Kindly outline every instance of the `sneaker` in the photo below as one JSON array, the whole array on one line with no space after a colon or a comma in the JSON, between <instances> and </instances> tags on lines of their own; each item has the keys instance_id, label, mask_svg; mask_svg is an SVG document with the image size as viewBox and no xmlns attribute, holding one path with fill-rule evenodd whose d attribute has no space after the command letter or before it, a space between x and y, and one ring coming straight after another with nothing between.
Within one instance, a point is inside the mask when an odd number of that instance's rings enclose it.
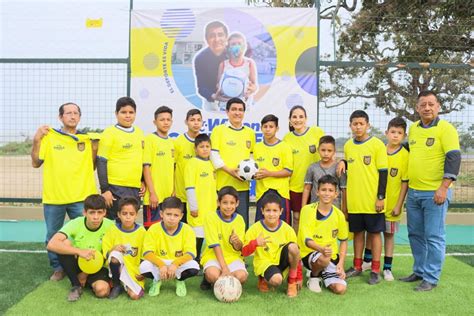
<instances>
[{"instance_id":1,"label":"sneaker","mask_svg":"<svg viewBox=\"0 0 474 316\"><path fill-rule=\"evenodd\" d=\"M58 281L62 280L65 276L65 274L63 270L57 270L59 271L54 271L52 275L50 276L49 280L54 281Z\"/></svg>"},{"instance_id":2,"label":"sneaker","mask_svg":"<svg viewBox=\"0 0 474 316\"><path fill-rule=\"evenodd\" d=\"M295 283L291 283L289 284L288 285L287 292L287 296L290 297L296 297L298 295L297 284Z\"/></svg>"},{"instance_id":3,"label":"sneaker","mask_svg":"<svg viewBox=\"0 0 474 316\"><path fill-rule=\"evenodd\" d=\"M417 274L412 273L412 274L406 277L400 278L399 279L400 281L405 282L415 282L423 279L422 278L422 277L415 275Z\"/></svg>"},{"instance_id":4,"label":"sneaker","mask_svg":"<svg viewBox=\"0 0 474 316\"><path fill-rule=\"evenodd\" d=\"M428 282L423 280L418 286L413 289L416 291L430 291L436 287L438 286L436 284L432 284Z\"/></svg>"},{"instance_id":5,"label":"sneaker","mask_svg":"<svg viewBox=\"0 0 474 316\"><path fill-rule=\"evenodd\" d=\"M212 289L212 284L209 282L207 280L204 276L200 284L200 289L204 291L206 291Z\"/></svg>"},{"instance_id":6,"label":"sneaker","mask_svg":"<svg viewBox=\"0 0 474 316\"><path fill-rule=\"evenodd\" d=\"M149 290L148 294L153 297L154 296L158 296L160 293L160 291L162 283L161 281L153 281L153 282Z\"/></svg>"},{"instance_id":7,"label":"sneaker","mask_svg":"<svg viewBox=\"0 0 474 316\"><path fill-rule=\"evenodd\" d=\"M264 293L269 292L269 288L267 283L263 277L259 277L258 280L257 287L259 291Z\"/></svg>"},{"instance_id":8,"label":"sneaker","mask_svg":"<svg viewBox=\"0 0 474 316\"><path fill-rule=\"evenodd\" d=\"M386 281L394 281L394 278L391 270L387 269L386 268L383 272L385 282Z\"/></svg>"},{"instance_id":9,"label":"sneaker","mask_svg":"<svg viewBox=\"0 0 474 316\"><path fill-rule=\"evenodd\" d=\"M372 262L367 262L363 261L362 266L362 272L369 271L370 271L372 266Z\"/></svg>"},{"instance_id":10,"label":"sneaker","mask_svg":"<svg viewBox=\"0 0 474 316\"><path fill-rule=\"evenodd\" d=\"M122 291L122 288L119 284L118 286L114 286L111 290L108 297L110 299L114 299L118 297Z\"/></svg>"},{"instance_id":11,"label":"sneaker","mask_svg":"<svg viewBox=\"0 0 474 316\"><path fill-rule=\"evenodd\" d=\"M379 273L376 273L371 271L370 274L369 280L368 283L369 285L373 285L377 284L381 281L381 277L380 277Z\"/></svg>"},{"instance_id":12,"label":"sneaker","mask_svg":"<svg viewBox=\"0 0 474 316\"><path fill-rule=\"evenodd\" d=\"M358 270L353 267L349 268L349 269L345 271L346 275L346 278L356 277L361 275L362 271L360 270Z\"/></svg>"},{"instance_id":13,"label":"sneaker","mask_svg":"<svg viewBox=\"0 0 474 316\"><path fill-rule=\"evenodd\" d=\"M321 284L321 279L317 277L310 277L307 282L307 286L309 290L316 293L320 293L321 291L321 287L320 282Z\"/></svg>"},{"instance_id":14,"label":"sneaker","mask_svg":"<svg viewBox=\"0 0 474 316\"><path fill-rule=\"evenodd\" d=\"M176 280L176 295L180 297L185 297L187 295L187 291L185 281Z\"/></svg>"},{"instance_id":15,"label":"sneaker","mask_svg":"<svg viewBox=\"0 0 474 316\"><path fill-rule=\"evenodd\" d=\"M68 295L67 300L70 302L74 302L80 299L82 292L82 288L79 286L73 286L70 291Z\"/></svg>"}]
</instances>

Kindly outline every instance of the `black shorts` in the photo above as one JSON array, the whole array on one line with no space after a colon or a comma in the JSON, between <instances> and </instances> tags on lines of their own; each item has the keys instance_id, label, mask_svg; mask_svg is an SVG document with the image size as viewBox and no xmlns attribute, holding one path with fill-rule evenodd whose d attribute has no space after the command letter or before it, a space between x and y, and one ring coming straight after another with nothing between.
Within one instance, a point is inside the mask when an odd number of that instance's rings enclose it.
<instances>
[{"instance_id":1,"label":"black shorts","mask_svg":"<svg viewBox=\"0 0 474 316\"><path fill-rule=\"evenodd\" d=\"M288 268L290 266L289 257L289 253L288 248L290 243L287 243L282 249L280 256L280 260L278 265L272 265L267 268L264 273L264 277L266 281L269 281L273 275L278 274L282 274L284 270Z\"/></svg>"},{"instance_id":2,"label":"black shorts","mask_svg":"<svg viewBox=\"0 0 474 316\"><path fill-rule=\"evenodd\" d=\"M93 283L100 280L104 281L109 282L110 278L109 277L109 273L107 269L108 268L102 267L97 273L88 275L86 283L88 286L92 286Z\"/></svg>"},{"instance_id":3,"label":"black shorts","mask_svg":"<svg viewBox=\"0 0 474 316\"><path fill-rule=\"evenodd\" d=\"M310 253L303 258L302 259L303 265L306 269L311 270L311 268L309 262L310 258L314 252L318 253L316 252L318 251L314 251ZM339 253L336 258L337 259L331 259L331 262L335 264L336 266L339 262Z\"/></svg>"},{"instance_id":4,"label":"black shorts","mask_svg":"<svg viewBox=\"0 0 474 316\"><path fill-rule=\"evenodd\" d=\"M377 213L373 214L348 214L349 224L349 232L361 232L366 231L369 233L379 233L385 231L385 213Z\"/></svg>"}]
</instances>

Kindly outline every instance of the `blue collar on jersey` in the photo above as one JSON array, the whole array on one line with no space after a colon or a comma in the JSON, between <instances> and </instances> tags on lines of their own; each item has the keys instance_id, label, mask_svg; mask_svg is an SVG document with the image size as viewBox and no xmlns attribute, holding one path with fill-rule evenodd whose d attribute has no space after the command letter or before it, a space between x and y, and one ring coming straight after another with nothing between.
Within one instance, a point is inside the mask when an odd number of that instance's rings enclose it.
<instances>
[{"instance_id":1,"label":"blue collar on jersey","mask_svg":"<svg viewBox=\"0 0 474 316\"><path fill-rule=\"evenodd\" d=\"M224 219L222 216L222 214L220 210L218 209L216 212L220 219L225 222L228 223L232 222L232 221L236 218L237 214L235 211L231 216L231 219L229 220Z\"/></svg>"},{"instance_id":2,"label":"blue collar on jersey","mask_svg":"<svg viewBox=\"0 0 474 316\"><path fill-rule=\"evenodd\" d=\"M279 218L279 222L277 226L274 230L272 230L265 225L264 223L264 219L261 219L260 222L263 227L268 231L271 232L275 232L279 230L283 223L284 222L280 219Z\"/></svg>"},{"instance_id":3,"label":"blue collar on jersey","mask_svg":"<svg viewBox=\"0 0 474 316\"><path fill-rule=\"evenodd\" d=\"M168 235L171 236L175 236L179 233L182 228L183 224L182 222L179 222L178 227L174 233L173 234L169 234L166 228L165 227L164 223L162 220L160 223L164 232Z\"/></svg>"}]
</instances>

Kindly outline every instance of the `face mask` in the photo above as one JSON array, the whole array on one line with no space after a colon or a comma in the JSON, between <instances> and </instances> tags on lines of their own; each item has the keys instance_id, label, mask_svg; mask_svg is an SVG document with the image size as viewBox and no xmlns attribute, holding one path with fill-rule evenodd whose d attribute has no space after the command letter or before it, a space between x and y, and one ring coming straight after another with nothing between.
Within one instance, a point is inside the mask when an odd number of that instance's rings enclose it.
<instances>
[{"instance_id":1,"label":"face mask","mask_svg":"<svg viewBox=\"0 0 474 316\"><path fill-rule=\"evenodd\" d=\"M228 48L229 54L231 54L234 58L239 57L239 56L241 52L241 46L239 45L234 45Z\"/></svg>"}]
</instances>

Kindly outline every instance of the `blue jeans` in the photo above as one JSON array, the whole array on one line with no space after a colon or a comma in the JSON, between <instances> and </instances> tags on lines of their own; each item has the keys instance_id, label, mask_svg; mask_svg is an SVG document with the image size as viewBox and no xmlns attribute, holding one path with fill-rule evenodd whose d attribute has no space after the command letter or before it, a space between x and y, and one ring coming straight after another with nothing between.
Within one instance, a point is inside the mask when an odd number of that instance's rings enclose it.
<instances>
[{"instance_id":1,"label":"blue jeans","mask_svg":"<svg viewBox=\"0 0 474 316\"><path fill-rule=\"evenodd\" d=\"M236 212L242 216L244 220L245 224L245 229L247 230L249 226L249 191L240 191L238 192L239 200L239 204L236 210Z\"/></svg>"},{"instance_id":2,"label":"blue jeans","mask_svg":"<svg viewBox=\"0 0 474 316\"><path fill-rule=\"evenodd\" d=\"M445 258L446 238L445 220L449 202L451 198L451 189L448 190L446 202L438 206L434 201L434 191L422 191L409 189L406 206L407 210L407 219L408 233L411 249L414 259L413 272L424 280L432 284L437 284L439 280L443 263Z\"/></svg>"},{"instance_id":3,"label":"blue jeans","mask_svg":"<svg viewBox=\"0 0 474 316\"><path fill-rule=\"evenodd\" d=\"M62 205L44 204L44 216L46 224L47 233L46 234L46 245L56 232L57 233L61 229L64 223L66 212L70 220L83 215L84 206L83 202L75 202L77 203L64 204ZM50 266L56 271L62 270L57 254L52 252L48 251L48 257L50 262Z\"/></svg>"}]
</instances>

